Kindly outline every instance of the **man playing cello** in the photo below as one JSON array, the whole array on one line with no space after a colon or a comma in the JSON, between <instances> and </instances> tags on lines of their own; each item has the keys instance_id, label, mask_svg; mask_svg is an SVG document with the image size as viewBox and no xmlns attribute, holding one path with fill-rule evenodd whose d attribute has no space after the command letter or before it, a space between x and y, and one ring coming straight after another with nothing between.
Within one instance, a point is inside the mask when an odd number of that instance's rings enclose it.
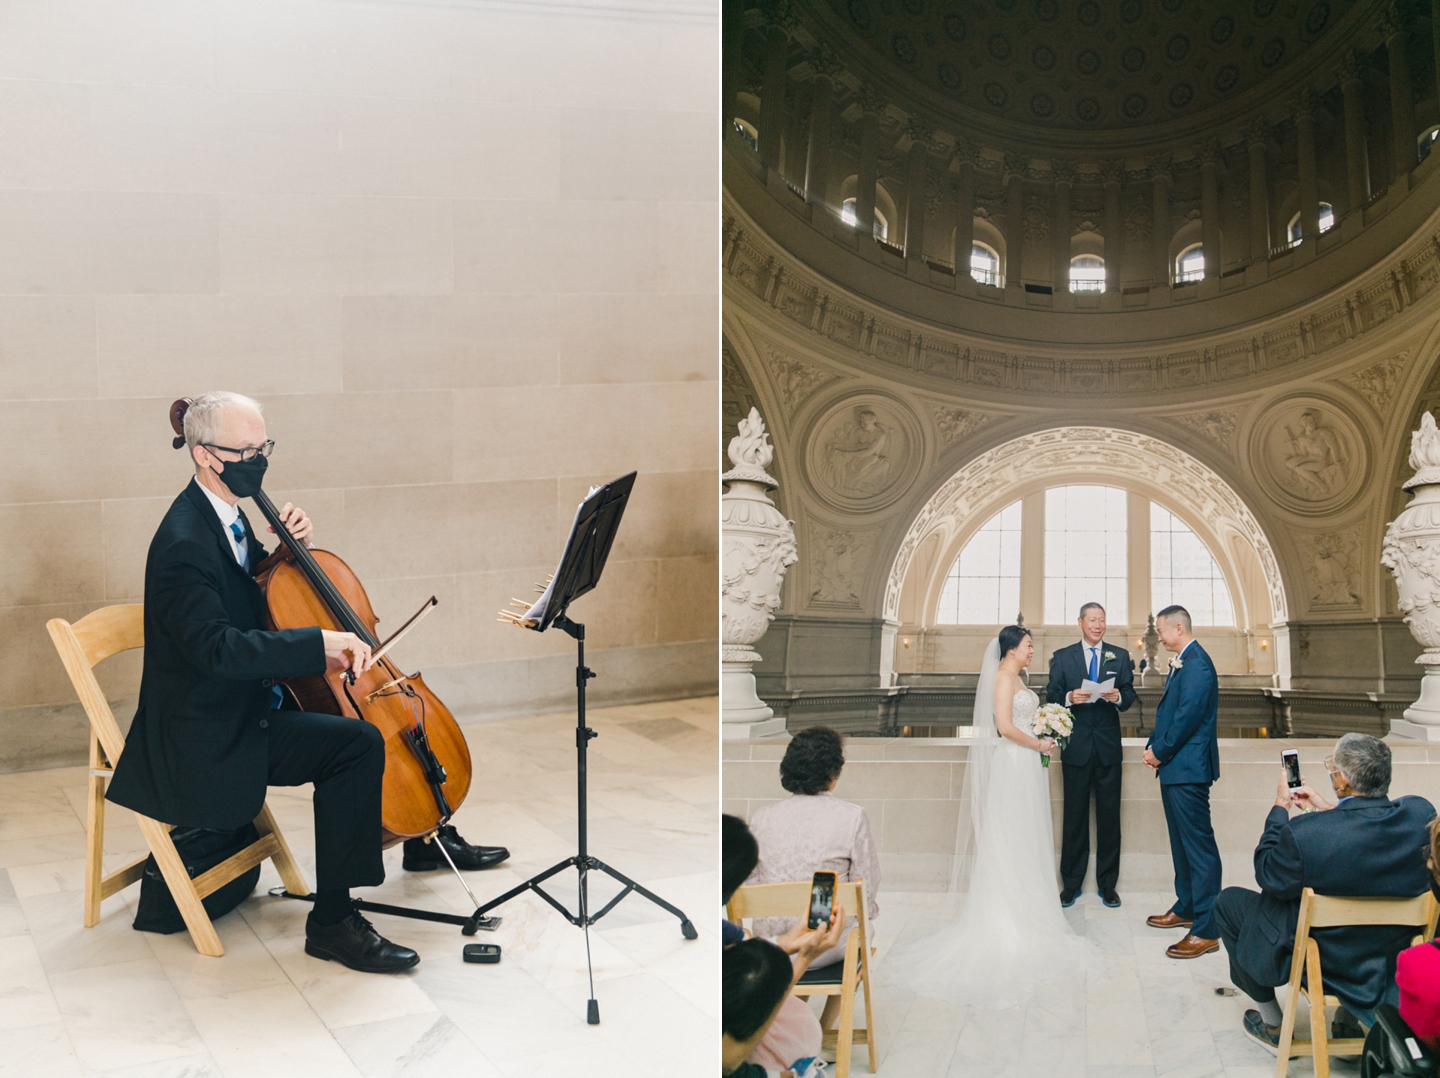
<instances>
[{"instance_id":1,"label":"man playing cello","mask_svg":"<svg viewBox=\"0 0 1440 1078\"><path fill-rule=\"evenodd\" d=\"M369 645L355 634L311 628L267 632L267 604L252 576L266 555L237 502L258 492L271 448L259 403L237 394L213 391L194 399L184 417L185 442L195 464L195 477L170 506L148 550L145 582L143 671L138 709L107 794L111 801L173 825L232 831L256 818L268 786L313 783L317 893L306 926L306 953L366 972L399 972L419 962L417 952L385 940L352 905L349 889L383 883L381 803L385 750L381 732L362 720L297 710L281 690L279 680L351 668L361 674L373 664ZM448 825L436 836L460 868L488 868L509 856L503 847L470 846ZM443 866L441 853L417 838L405 844L404 868L417 870ZM291 535L309 546L314 524L302 510L287 503L279 515Z\"/></svg>"}]
</instances>

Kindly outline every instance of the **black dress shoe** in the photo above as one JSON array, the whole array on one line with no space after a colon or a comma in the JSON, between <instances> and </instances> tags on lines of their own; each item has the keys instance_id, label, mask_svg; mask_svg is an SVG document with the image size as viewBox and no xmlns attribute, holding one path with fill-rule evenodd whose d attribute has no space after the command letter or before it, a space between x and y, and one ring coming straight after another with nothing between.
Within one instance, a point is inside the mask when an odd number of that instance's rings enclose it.
<instances>
[{"instance_id":1,"label":"black dress shoe","mask_svg":"<svg viewBox=\"0 0 1440 1078\"><path fill-rule=\"evenodd\" d=\"M326 960L335 959L355 971L376 973L395 973L413 968L421 960L414 950L394 944L378 934L370 923L356 911L335 925L322 926L311 916L307 918L305 951L309 955Z\"/></svg>"},{"instance_id":2,"label":"black dress shoe","mask_svg":"<svg viewBox=\"0 0 1440 1078\"><path fill-rule=\"evenodd\" d=\"M1074 905L1079 893L1079 889L1067 887L1060 892L1060 901L1063 908L1068 908Z\"/></svg>"},{"instance_id":3,"label":"black dress shoe","mask_svg":"<svg viewBox=\"0 0 1440 1078\"><path fill-rule=\"evenodd\" d=\"M494 867L510 856L507 848L471 845L460 836L453 824L440 827L437 837L428 842L423 838L406 840L403 847L403 868L410 871L423 871L447 868L449 863L436 847L436 843L443 843L456 868L464 870L478 870Z\"/></svg>"},{"instance_id":4,"label":"black dress shoe","mask_svg":"<svg viewBox=\"0 0 1440 1078\"><path fill-rule=\"evenodd\" d=\"M1102 888L1099 893L1105 906L1111 908L1117 908L1121 906L1121 900L1113 887L1111 888Z\"/></svg>"}]
</instances>

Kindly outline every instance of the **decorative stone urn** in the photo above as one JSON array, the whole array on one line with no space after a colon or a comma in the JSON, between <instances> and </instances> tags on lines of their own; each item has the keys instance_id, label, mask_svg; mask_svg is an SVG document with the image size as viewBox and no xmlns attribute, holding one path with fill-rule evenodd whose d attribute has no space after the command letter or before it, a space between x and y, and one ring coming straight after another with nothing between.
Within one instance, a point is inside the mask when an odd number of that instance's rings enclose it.
<instances>
[{"instance_id":1,"label":"decorative stone urn","mask_svg":"<svg viewBox=\"0 0 1440 1078\"><path fill-rule=\"evenodd\" d=\"M1402 487L1415 492L1412 501L1389 526L1384 540L1381 564L1394 574L1399 592L1399 608L1414 638L1426 649L1416 661L1425 669L1419 699L1403 712L1404 719L1391 720L1391 734L1440 742L1440 432L1431 413L1424 413L1419 431L1413 432L1409 463L1416 473Z\"/></svg>"},{"instance_id":2,"label":"decorative stone urn","mask_svg":"<svg viewBox=\"0 0 1440 1078\"><path fill-rule=\"evenodd\" d=\"M1142 650L1142 658L1144 665L1140 677L1141 685L1145 686L1147 674L1154 671L1156 667L1160 643L1160 639L1155 622L1155 616L1152 612L1148 617L1147 627L1140 639Z\"/></svg>"},{"instance_id":3,"label":"decorative stone urn","mask_svg":"<svg viewBox=\"0 0 1440 1078\"><path fill-rule=\"evenodd\" d=\"M722 590L722 739L731 740L750 739L784 733L786 723L758 698L752 666L762 658L751 646L764 635L779 606L781 585L787 568L799 559L793 528L766 495L779 484L765 470L775 453L757 409L752 408L747 418L738 423L738 435L730 441L727 452L734 467L720 478L729 487L722 496L723 585Z\"/></svg>"}]
</instances>

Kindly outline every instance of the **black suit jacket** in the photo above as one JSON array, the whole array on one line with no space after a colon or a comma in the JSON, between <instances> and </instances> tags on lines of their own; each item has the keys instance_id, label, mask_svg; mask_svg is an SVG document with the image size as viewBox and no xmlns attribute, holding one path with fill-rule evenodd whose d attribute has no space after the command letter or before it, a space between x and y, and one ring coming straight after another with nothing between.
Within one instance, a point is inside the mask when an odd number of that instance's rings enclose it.
<instances>
[{"instance_id":1,"label":"black suit jacket","mask_svg":"<svg viewBox=\"0 0 1440 1078\"><path fill-rule=\"evenodd\" d=\"M1094 753L1107 766L1119 763L1122 757L1119 712L1128 710L1137 697L1133 684L1134 674L1133 660L1126 648L1110 646L1102 640L1100 644L1100 675L1096 680L1102 683L1113 676L1121 697L1118 706L1105 700L1071 706L1075 730L1067 745L1062 751L1062 762L1083 767ZM1051 657L1046 702L1064 704L1067 693L1080 689L1083 680L1088 679L1088 654L1079 642L1055 651ZM1113 655L1113 659L1104 659L1107 652Z\"/></svg>"},{"instance_id":2,"label":"black suit jacket","mask_svg":"<svg viewBox=\"0 0 1440 1078\"><path fill-rule=\"evenodd\" d=\"M1328 811L1290 817L1285 808L1272 807L1254 857L1255 876L1263 892L1255 915L1243 924L1236 946L1239 964L1262 984L1279 985L1288 980L1301 891L1308 886L1321 895L1414 897L1431 887L1426 862L1429 823L1436 811L1424 797L1408 796L1396 799L1351 797ZM1395 977L1396 954L1407 946L1417 929L1406 926L1359 926L1314 929L1327 988L1347 1003L1373 1009Z\"/></svg>"},{"instance_id":3,"label":"black suit jacket","mask_svg":"<svg viewBox=\"0 0 1440 1078\"><path fill-rule=\"evenodd\" d=\"M106 797L114 802L169 824L232 830L255 818L264 801L268 771L268 734L263 722L270 713L272 678L323 674L326 664L320 628L266 632L267 610L263 595L250 574L237 563L227 534L206 494L192 481L171 505L150 545L146 567L144 606L145 645L139 706ZM258 567L265 553L247 519L250 566Z\"/></svg>"}]
</instances>

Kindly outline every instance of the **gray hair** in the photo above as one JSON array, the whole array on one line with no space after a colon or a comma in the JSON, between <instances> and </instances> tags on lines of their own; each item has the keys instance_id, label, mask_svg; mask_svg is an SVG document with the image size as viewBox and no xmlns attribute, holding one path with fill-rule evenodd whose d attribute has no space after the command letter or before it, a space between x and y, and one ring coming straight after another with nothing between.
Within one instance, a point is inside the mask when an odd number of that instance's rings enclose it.
<instances>
[{"instance_id":1,"label":"gray hair","mask_svg":"<svg viewBox=\"0 0 1440 1078\"><path fill-rule=\"evenodd\" d=\"M1187 633L1192 632L1192 621L1190 613L1181 605L1169 605L1155 615L1157 620L1163 618L1172 623L1179 623Z\"/></svg>"},{"instance_id":2,"label":"gray hair","mask_svg":"<svg viewBox=\"0 0 1440 1078\"><path fill-rule=\"evenodd\" d=\"M263 413L263 407L258 401L237 393L226 391L211 391L195 397L185 414L183 425L186 445L193 457L193 447L203 444L215 444L219 429L221 415L229 408L240 407L251 409L258 413Z\"/></svg>"},{"instance_id":3,"label":"gray hair","mask_svg":"<svg viewBox=\"0 0 1440 1078\"><path fill-rule=\"evenodd\" d=\"M1392 772L1390 748L1382 741L1370 735L1352 732L1344 735L1337 743L1333 754L1334 766L1344 773L1356 795L1363 797L1387 797Z\"/></svg>"},{"instance_id":4,"label":"gray hair","mask_svg":"<svg viewBox=\"0 0 1440 1078\"><path fill-rule=\"evenodd\" d=\"M1089 610L1094 609L1100 610L1102 614L1106 613L1104 607L1099 602L1090 601L1082 605L1079 612L1079 619L1083 620Z\"/></svg>"}]
</instances>

